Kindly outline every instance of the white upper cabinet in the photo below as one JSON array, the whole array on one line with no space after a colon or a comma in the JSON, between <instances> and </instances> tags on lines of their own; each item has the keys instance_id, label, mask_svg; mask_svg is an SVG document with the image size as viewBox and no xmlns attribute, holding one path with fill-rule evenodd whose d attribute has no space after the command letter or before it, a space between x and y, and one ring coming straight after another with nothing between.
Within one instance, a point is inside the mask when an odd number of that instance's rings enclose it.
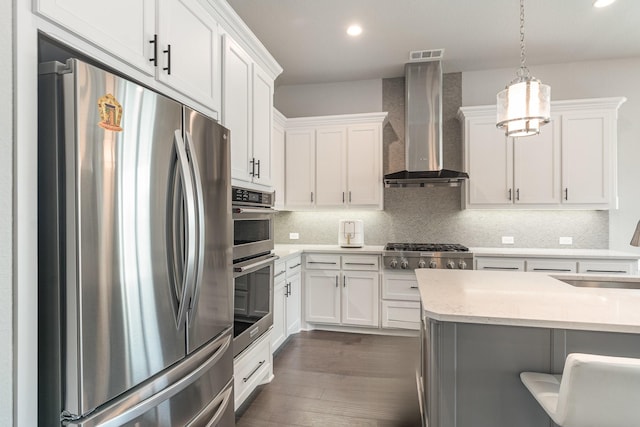
<instances>
[{"instance_id":1,"label":"white upper cabinet","mask_svg":"<svg viewBox=\"0 0 640 427\"><path fill-rule=\"evenodd\" d=\"M40 14L118 58L176 90L215 111L220 111L220 44L218 24L211 14L196 0L143 0L134 2L117 0L99 8L94 2L77 0L37 0L35 10Z\"/></svg>"},{"instance_id":2,"label":"white upper cabinet","mask_svg":"<svg viewBox=\"0 0 640 427\"><path fill-rule=\"evenodd\" d=\"M598 111L589 113L568 113L563 116L562 127L563 144L562 149L562 180L563 186L562 203L567 204L606 204L610 200L611 184L611 159L612 151L609 146L611 141L612 125L612 119L606 111Z\"/></svg>"},{"instance_id":3,"label":"white upper cabinet","mask_svg":"<svg viewBox=\"0 0 640 427\"><path fill-rule=\"evenodd\" d=\"M259 67L246 51L226 33L223 37L224 50L223 57L223 95L222 122L231 132L231 149L232 179L269 187L272 183L271 145L273 120L273 79Z\"/></svg>"},{"instance_id":4,"label":"white upper cabinet","mask_svg":"<svg viewBox=\"0 0 640 427\"><path fill-rule=\"evenodd\" d=\"M325 209L340 208L382 209L382 127L387 113L372 113L370 114L359 114L288 119L286 127L286 153L285 186L286 198L285 209ZM302 160L300 152L301 148L296 146L299 142L302 134L311 139L301 142L314 145L313 153L303 161L313 163L314 176L309 181L299 175L307 173L307 169L298 170L300 166L289 163ZM308 197L304 200L305 191Z\"/></svg>"},{"instance_id":5,"label":"white upper cabinet","mask_svg":"<svg viewBox=\"0 0 640 427\"><path fill-rule=\"evenodd\" d=\"M312 207L314 203L315 189L315 129L295 129L297 130L287 130L285 144L285 207L288 209L307 209Z\"/></svg>"},{"instance_id":6,"label":"white upper cabinet","mask_svg":"<svg viewBox=\"0 0 640 427\"><path fill-rule=\"evenodd\" d=\"M316 196L315 203L316 207L341 207L345 204L347 196L347 179L346 175L347 163L347 131L345 127L330 127L316 129Z\"/></svg>"},{"instance_id":7,"label":"white upper cabinet","mask_svg":"<svg viewBox=\"0 0 640 427\"><path fill-rule=\"evenodd\" d=\"M603 98L582 100L552 102L552 118L550 123L542 127L539 135L519 138L506 138L503 132L495 128L496 106L460 107L459 116L464 126L464 163L470 177L465 186L465 208L530 209L610 209L616 207L616 132L617 110L626 98Z\"/></svg>"},{"instance_id":8,"label":"white upper cabinet","mask_svg":"<svg viewBox=\"0 0 640 427\"><path fill-rule=\"evenodd\" d=\"M133 2L126 0L115 0L107 4L98 5L94 2L83 0L38 0L34 3L36 12L70 31L120 58L149 75L153 75L155 71L153 59L155 50L160 51L154 43L154 37L157 33L156 28L156 0L142 0Z\"/></svg>"},{"instance_id":9,"label":"white upper cabinet","mask_svg":"<svg viewBox=\"0 0 640 427\"><path fill-rule=\"evenodd\" d=\"M285 134L286 118L278 111L274 108L273 113L272 143L271 145L271 167L273 188L275 192L275 208L282 209L285 203Z\"/></svg>"},{"instance_id":10,"label":"white upper cabinet","mask_svg":"<svg viewBox=\"0 0 640 427\"><path fill-rule=\"evenodd\" d=\"M252 60L246 52L227 35L223 35L224 50L223 59L223 95L222 124L230 130L231 146L231 174L233 178L245 181L251 181L253 171L255 168L252 159L253 153L251 135L251 104Z\"/></svg>"},{"instance_id":11,"label":"white upper cabinet","mask_svg":"<svg viewBox=\"0 0 640 427\"><path fill-rule=\"evenodd\" d=\"M209 13L195 0L158 0L158 66L156 70L158 79L188 96L199 101L218 112L220 108L220 73L218 67L220 60L220 37L217 23Z\"/></svg>"}]
</instances>

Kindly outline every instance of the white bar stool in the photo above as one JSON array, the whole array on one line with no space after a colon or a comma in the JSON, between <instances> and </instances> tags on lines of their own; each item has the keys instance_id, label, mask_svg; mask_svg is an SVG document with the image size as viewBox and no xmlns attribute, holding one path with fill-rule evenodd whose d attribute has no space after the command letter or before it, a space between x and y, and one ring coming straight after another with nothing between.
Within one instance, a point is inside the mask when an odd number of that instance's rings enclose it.
<instances>
[{"instance_id":1,"label":"white bar stool","mask_svg":"<svg viewBox=\"0 0 640 427\"><path fill-rule=\"evenodd\" d=\"M521 372L520 378L529 391L556 424L562 427L627 427L640 426L640 359L576 353L572 353L566 357L563 375L555 375L531 372Z\"/></svg>"}]
</instances>

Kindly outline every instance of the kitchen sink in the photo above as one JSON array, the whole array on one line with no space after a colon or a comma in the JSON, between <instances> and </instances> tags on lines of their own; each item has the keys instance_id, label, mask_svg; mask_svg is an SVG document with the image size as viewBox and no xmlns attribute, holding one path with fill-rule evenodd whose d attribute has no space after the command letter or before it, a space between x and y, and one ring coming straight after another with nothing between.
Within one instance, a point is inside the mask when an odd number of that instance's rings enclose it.
<instances>
[{"instance_id":1,"label":"kitchen sink","mask_svg":"<svg viewBox=\"0 0 640 427\"><path fill-rule=\"evenodd\" d=\"M578 287L605 288L632 289L640 289L640 280L626 281L622 281L602 279L571 279L556 277L557 279L562 281L570 285Z\"/></svg>"}]
</instances>

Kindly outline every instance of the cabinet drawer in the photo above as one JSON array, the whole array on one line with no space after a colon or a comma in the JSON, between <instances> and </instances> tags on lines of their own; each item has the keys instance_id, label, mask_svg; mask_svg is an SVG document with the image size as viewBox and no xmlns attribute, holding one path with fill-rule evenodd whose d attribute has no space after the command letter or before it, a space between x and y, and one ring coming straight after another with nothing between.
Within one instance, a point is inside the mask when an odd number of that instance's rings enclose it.
<instances>
[{"instance_id":1,"label":"cabinet drawer","mask_svg":"<svg viewBox=\"0 0 640 427\"><path fill-rule=\"evenodd\" d=\"M525 259L516 259L494 258L476 258L476 270L497 271L525 271Z\"/></svg>"},{"instance_id":2,"label":"cabinet drawer","mask_svg":"<svg viewBox=\"0 0 640 427\"><path fill-rule=\"evenodd\" d=\"M379 257L376 255L342 255L342 270L364 270L377 271L379 268Z\"/></svg>"},{"instance_id":3,"label":"cabinet drawer","mask_svg":"<svg viewBox=\"0 0 640 427\"><path fill-rule=\"evenodd\" d=\"M396 328L416 330L420 329L420 302L402 301L382 301L382 328Z\"/></svg>"},{"instance_id":4,"label":"cabinet drawer","mask_svg":"<svg viewBox=\"0 0 640 427\"><path fill-rule=\"evenodd\" d=\"M599 274L623 274L628 275L634 273L634 267L632 262L620 260L620 261L611 260L609 261L578 261L578 273Z\"/></svg>"},{"instance_id":5,"label":"cabinet drawer","mask_svg":"<svg viewBox=\"0 0 640 427\"><path fill-rule=\"evenodd\" d=\"M414 301L419 301L420 298L419 293L417 279L414 273L399 274L387 273L383 275L382 298L386 299Z\"/></svg>"},{"instance_id":6,"label":"cabinet drawer","mask_svg":"<svg viewBox=\"0 0 640 427\"><path fill-rule=\"evenodd\" d=\"M286 261L286 274L290 276L299 273L301 270L302 263L301 256L297 256Z\"/></svg>"},{"instance_id":7,"label":"cabinet drawer","mask_svg":"<svg viewBox=\"0 0 640 427\"><path fill-rule=\"evenodd\" d=\"M274 266L274 283L278 283L281 281L285 281L286 277L286 262L284 261L277 261Z\"/></svg>"},{"instance_id":8,"label":"cabinet drawer","mask_svg":"<svg viewBox=\"0 0 640 427\"><path fill-rule=\"evenodd\" d=\"M549 260L528 260L526 263L526 271L535 272L563 273L575 273L577 270L577 261Z\"/></svg>"},{"instance_id":9,"label":"cabinet drawer","mask_svg":"<svg viewBox=\"0 0 640 427\"><path fill-rule=\"evenodd\" d=\"M340 270L340 255L328 254L305 254L305 269L316 270Z\"/></svg>"},{"instance_id":10,"label":"cabinet drawer","mask_svg":"<svg viewBox=\"0 0 640 427\"><path fill-rule=\"evenodd\" d=\"M270 339L271 332L269 330L260 338L234 359L234 377L235 399L235 409L237 409L258 385L270 381L272 371L271 366Z\"/></svg>"}]
</instances>

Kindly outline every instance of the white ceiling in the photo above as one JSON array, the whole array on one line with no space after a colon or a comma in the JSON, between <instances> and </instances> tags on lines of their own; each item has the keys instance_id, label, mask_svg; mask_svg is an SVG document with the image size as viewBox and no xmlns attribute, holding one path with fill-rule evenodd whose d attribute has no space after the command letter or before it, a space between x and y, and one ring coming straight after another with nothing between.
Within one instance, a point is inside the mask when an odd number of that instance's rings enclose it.
<instances>
[{"instance_id":1,"label":"white ceiling","mask_svg":"<svg viewBox=\"0 0 640 427\"><path fill-rule=\"evenodd\" d=\"M445 72L453 72L513 67L514 74L519 65L519 0L227 0L285 70L275 83L281 85L335 82L403 76L403 65L408 61L410 50L445 48L443 67ZM527 65L535 76L535 65L640 56L640 0L619 0L607 8L597 9L592 6L592 0L526 0L525 5L525 28ZM363 27L362 35L355 38L346 35L346 27L356 21Z\"/></svg>"}]
</instances>

